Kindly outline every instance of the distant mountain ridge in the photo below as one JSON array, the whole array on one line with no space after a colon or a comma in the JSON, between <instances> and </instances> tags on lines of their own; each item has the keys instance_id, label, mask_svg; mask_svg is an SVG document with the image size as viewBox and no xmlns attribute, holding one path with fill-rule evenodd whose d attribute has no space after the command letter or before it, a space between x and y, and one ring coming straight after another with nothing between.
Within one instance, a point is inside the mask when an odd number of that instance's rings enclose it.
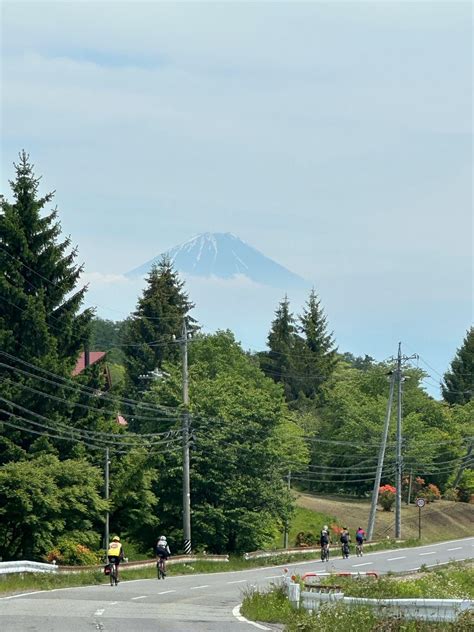
<instances>
[{"instance_id":1,"label":"distant mountain ridge","mask_svg":"<svg viewBox=\"0 0 474 632\"><path fill-rule=\"evenodd\" d=\"M149 272L153 264L158 263L164 254L169 257L178 271L182 273L199 277L214 277L226 279L230 279L239 275L244 275L256 283L284 289L304 288L309 286L307 281L278 263L264 255L259 251L231 233L212 233L208 232L196 236L146 262L140 266L128 272L126 276L133 278L144 276Z\"/></svg>"}]
</instances>

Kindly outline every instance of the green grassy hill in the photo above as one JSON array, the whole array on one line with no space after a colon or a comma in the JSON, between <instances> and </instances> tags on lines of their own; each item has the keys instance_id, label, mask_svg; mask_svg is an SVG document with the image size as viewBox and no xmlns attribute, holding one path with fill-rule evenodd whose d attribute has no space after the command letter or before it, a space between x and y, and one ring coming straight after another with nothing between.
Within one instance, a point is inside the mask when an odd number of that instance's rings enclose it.
<instances>
[{"instance_id":1,"label":"green grassy hill","mask_svg":"<svg viewBox=\"0 0 474 632\"><path fill-rule=\"evenodd\" d=\"M470 504L440 500L425 506L422 510L422 538L431 541L460 538L474 535L474 505ZM314 512L315 519L311 522L309 513L307 524L320 524L319 516L334 516L335 522L341 526L347 526L352 533L360 526L367 529L370 506L370 500L362 499L348 499L332 496L315 496L305 493L296 493L296 503L298 507ZM375 541L394 536L394 530L395 516L394 512L385 512L379 507L377 511L374 537ZM402 508L402 539L418 538L418 508L413 505L408 506L404 504ZM303 526L300 530L311 531L309 527Z\"/></svg>"}]
</instances>

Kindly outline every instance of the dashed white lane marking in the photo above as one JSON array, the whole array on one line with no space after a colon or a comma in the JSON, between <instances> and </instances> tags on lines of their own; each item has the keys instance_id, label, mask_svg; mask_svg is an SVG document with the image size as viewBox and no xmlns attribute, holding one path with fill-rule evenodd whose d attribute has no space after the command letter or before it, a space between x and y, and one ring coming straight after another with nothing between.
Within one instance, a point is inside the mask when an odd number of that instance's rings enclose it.
<instances>
[{"instance_id":1,"label":"dashed white lane marking","mask_svg":"<svg viewBox=\"0 0 474 632\"><path fill-rule=\"evenodd\" d=\"M241 580L238 580L229 582L225 582L230 585L231 584L233 584L244 583L248 581L245 579Z\"/></svg>"},{"instance_id":2,"label":"dashed white lane marking","mask_svg":"<svg viewBox=\"0 0 474 632\"><path fill-rule=\"evenodd\" d=\"M367 563L355 564L357 565L352 565L352 567L357 568L355 567L360 567L368 565L372 565L374 563L370 562L365 562Z\"/></svg>"},{"instance_id":3,"label":"dashed white lane marking","mask_svg":"<svg viewBox=\"0 0 474 632\"><path fill-rule=\"evenodd\" d=\"M191 587L190 590L194 590L198 589L205 588L209 587L209 585L201 585L199 586Z\"/></svg>"},{"instance_id":4,"label":"dashed white lane marking","mask_svg":"<svg viewBox=\"0 0 474 632\"><path fill-rule=\"evenodd\" d=\"M109 603L111 604L109 605L114 605L118 604L118 601L114 601Z\"/></svg>"},{"instance_id":5,"label":"dashed white lane marking","mask_svg":"<svg viewBox=\"0 0 474 632\"><path fill-rule=\"evenodd\" d=\"M94 612L94 616L100 616L104 613L105 609L97 609L95 613Z\"/></svg>"},{"instance_id":6,"label":"dashed white lane marking","mask_svg":"<svg viewBox=\"0 0 474 632\"><path fill-rule=\"evenodd\" d=\"M407 557L405 556L398 556L400 557L388 558L387 561L393 561L397 560L404 559Z\"/></svg>"},{"instance_id":7,"label":"dashed white lane marking","mask_svg":"<svg viewBox=\"0 0 474 632\"><path fill-rule=\"evenodd\" d=\"M283 575L275 575L273 576L268 576L263 579L268 579L283 578Z\"/></svg>"},{"instance_id":8,"label":"dashed white lane marking","mask_svg":"<svg viewBox=\"0 0 474 632\"><path fill-rule=\"evenodd\" d=\"M461 547L455 547L453 548L449 548L446 550L450 551L459 550L463 548Z\"/></svg>"},{"instance_id":9,"label":"dashed white lane marking","mask_svg":"<svg viewBox=\"0 0 474 632\"><path fill-rule=\"evenodd\" d=\"M146 598L148 596L139 596L131 598L133 600L137 600Z\"/></svg>"},{"instance_id":10,"label":"dashed white lane marking","mask_svg":"<svg viewBox=\"0 0 474 632\"><path fill-rule=\"evenodd\" d=\"M163 591L158 593L158 595L160 595L172 593L176 592L176 590L170 590L166 591Z\"/></svg>"},{"instance_id":11,"label":"dashed white lane marking","mask_svg":"<svg viewBox=\"0 0 474 632\"><path fill-rule=\"evenodd\" d=\"M437 553L434 551L429 552L419 553L419 556L424 556L433 554Z\"/></svg>"},{"instance_id":12,"label":"dashed white lane marking","mask_svg":"<svg viewBox=\"0 0 474 632\"><path fill-rule=\"evenodd\" d=\"M263 630L269 630L271 629L267 627L258 623L251 621L247 619L240 614L240 608L242 604L239 604L233 608L232 612L233 616L239 620L239 621L252 625L257 628Z\"/></svg>"}]
</instances>

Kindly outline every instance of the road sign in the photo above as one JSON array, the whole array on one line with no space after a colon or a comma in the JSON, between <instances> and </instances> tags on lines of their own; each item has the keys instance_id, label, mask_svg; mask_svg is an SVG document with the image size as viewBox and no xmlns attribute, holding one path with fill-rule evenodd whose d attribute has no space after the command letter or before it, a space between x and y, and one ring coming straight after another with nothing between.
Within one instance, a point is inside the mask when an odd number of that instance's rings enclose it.
<instances>
[{"instance_id":1,"label":"road sign","mask_svg":"<svg viewBox=\"0 0 474 632\"><path fill-rule=\"evenodd\" d=\"M416 505L420 508L424 507L426 503L425 499L423 498L417 498L416 501Z\"/></svg>"}]
</instances>

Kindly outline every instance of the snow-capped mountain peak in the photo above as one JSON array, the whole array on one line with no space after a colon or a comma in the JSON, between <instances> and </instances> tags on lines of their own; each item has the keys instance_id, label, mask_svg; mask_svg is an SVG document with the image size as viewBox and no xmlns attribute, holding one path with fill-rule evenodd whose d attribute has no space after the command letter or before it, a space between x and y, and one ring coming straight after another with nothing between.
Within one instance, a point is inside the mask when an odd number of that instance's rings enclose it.
<instances>
[{"instance_id":1,"label":"snow-capped mountain peak","mask_svg":"<svg viewBox=\"0 0 474 632\"><path fill-rule=\"evenodd\" d=\"M170 249L127 273L129 277L143 276L149 272L153 264L158 263L164 254L171 260L178 271L185 274L201 277L215 277L228 279L240 275L244 275L257 283L285 289L308 286L305 280L264 255L256 249L243 241L232 233L213 233L207 232L198 235Z\"/></svg>"}]
</instances>

